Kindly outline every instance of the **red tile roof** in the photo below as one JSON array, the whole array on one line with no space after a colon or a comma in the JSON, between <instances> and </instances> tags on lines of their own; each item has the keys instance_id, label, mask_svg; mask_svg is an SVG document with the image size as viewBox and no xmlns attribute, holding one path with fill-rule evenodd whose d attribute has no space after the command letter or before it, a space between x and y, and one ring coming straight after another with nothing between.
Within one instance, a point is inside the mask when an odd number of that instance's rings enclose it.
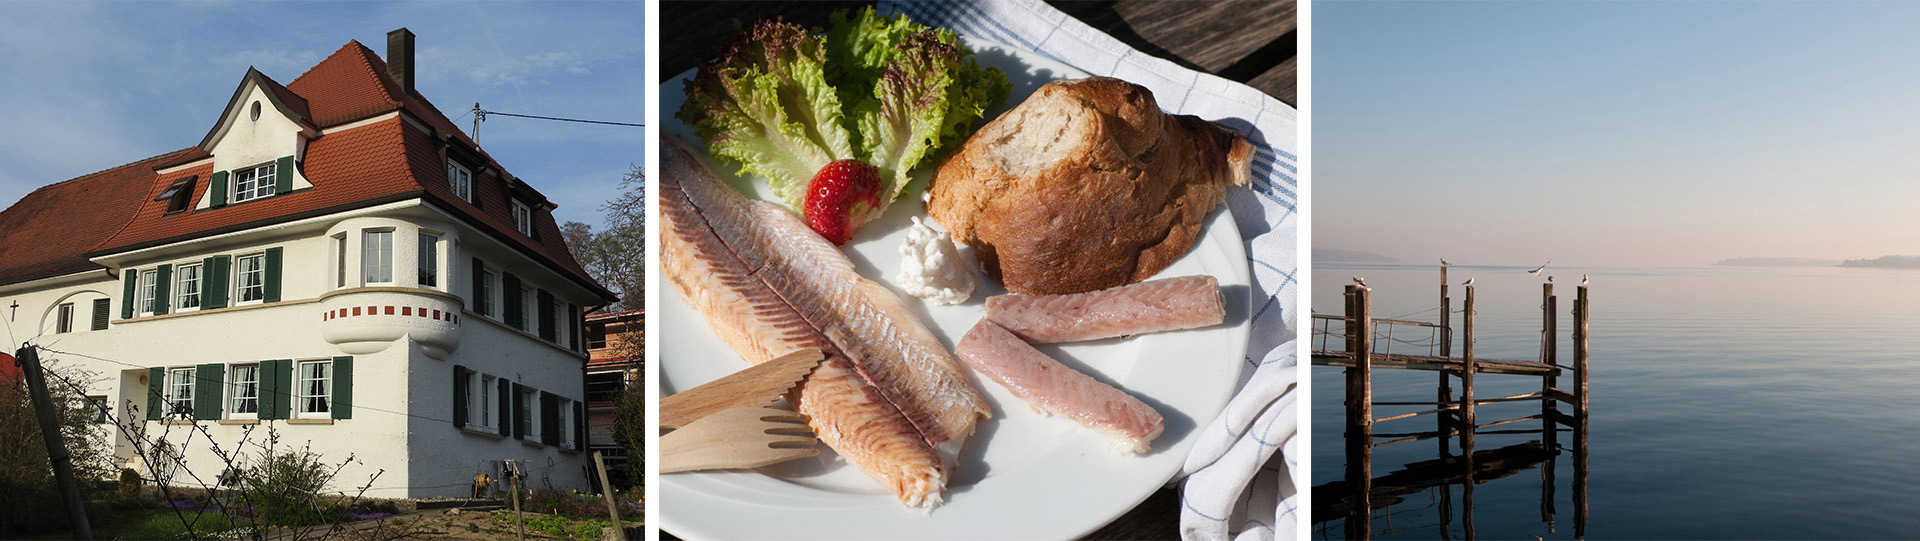
<instances>
[{"instance_id":1,"label":"red tile roof","mask_svg":"<svg viewBox=\"0 0 1920 541\"><path fill-rule=\"evenodd\" d=\"M13 283L102 268L87 259L84 252L111 237L124 226L140 207L137 203L156 194L153 190L155 165L172 161L199 149L186 149L150 158L39 188L0 213L0 283Z\"/></svg>"},{"instance_id":2,"label":"red tile roof","mask_svg":"<svg viewBox=\"0 0 1920 541\"><path fill-rule=\"evenodd\" d=\"M196 174L195 201L205 192L213 166L208 163L160 176L156 170L192 163L210 156L200 148L190 148L41 188L0 214L0 285L101 267L86 258L401 200L423 198L542 260L610 301L614 297L594 281L568 251L546 201L534 201L535 237L519 234L511 218L507 183L496 173L475 176L476 206L454 196L447 180L438 141L396 118L323 135L309 141L301 171L314 187L222 207L165 215L166 202L151 199L177 179ZM322 129L357 121L400 110L475 150L472 140L417 92L404 94L386 72L385 61L354 40L284 87L266 77L266 85L281 101ZM481 150L492 171L504 170Z\"/></svg>"}]
</instances>

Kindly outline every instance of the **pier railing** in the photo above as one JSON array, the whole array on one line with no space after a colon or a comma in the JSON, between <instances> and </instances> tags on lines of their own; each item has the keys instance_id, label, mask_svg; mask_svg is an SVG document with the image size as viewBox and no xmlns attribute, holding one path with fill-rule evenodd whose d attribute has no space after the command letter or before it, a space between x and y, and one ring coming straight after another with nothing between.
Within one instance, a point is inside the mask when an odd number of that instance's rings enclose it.
<instances>
[{"instance_id":1,"label":"pier railing","mask_svg":"<svg viewBox=\"0 0 1920 541\"><path fill-rule=\"evenodd\" d=\"M1345 286L1343 314L1313 314L1313 365L1344 367L1346 474L1337 491L1350 494L1349 499L1315 499L1316 505L1344 511L1348 539L1369 538L1372 507L1396 502L1397 481L1375 488L1372 473L1372 455L1374 447L1438 438L1441 463L1464 466L1465 522L1469 538L1473 533L1471 504L1476 475L1476 435L1540 433L1542 460L1542 519L1551 523L1553 514L1554 458L1565 449L1559 443L1559 431L1570 430L1574 433L1576 530L1583 537L1587 509L1585 492L1588 406L1588 287L1579 285L1574 310L1574 360L1568 367L1558 364L1558 305L1552 282L1543 283L1541 346L1538 360L1478 358L1474 353L1475 286L1466 286L1461 321L1460 356L1453 356L1452 304L1443 266L1439 323L1372 317L1371 289L1358 284ZM1375 369L1425 370L1439 372L1437 395L1434 401L1374 402L1371 373ZM1476 397L1475 376L1484 374L1521 375L1541 378L1541 391L1495 398ZM1479 406L1497 403L1540 401L1540 412L1516 418L1482 422L1478 417ZM1375 432L1374 423L1404 420L1434 414L1434 430L1391 433ZM1425 409L1375 418L1373 406L1426 407ZM1542 422L1538 429L1490 429L1534 420ZM1559 376L1571 374L1573 381L1569 389L1559 389ZM1458 436L1460 456L1455 457L1452 441ZM1569 404L1573 413L1562 412L1559 404Z\"/></svg>"}]
</instances>

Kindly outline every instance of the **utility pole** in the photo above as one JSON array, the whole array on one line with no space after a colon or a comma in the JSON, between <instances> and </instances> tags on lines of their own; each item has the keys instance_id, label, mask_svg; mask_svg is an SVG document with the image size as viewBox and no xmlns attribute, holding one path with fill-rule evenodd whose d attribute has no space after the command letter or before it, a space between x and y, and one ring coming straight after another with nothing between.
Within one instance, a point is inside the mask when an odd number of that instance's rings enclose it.
<instances>
[{"instance_id":1,"label":"utility pole","mask_svg":"<svg viewBox=\"0 0 1920 541\"><path fill-rule=\"evenodd\" d=\"M92 540L93 536L86 513L85 505L72 469L71 457L60 434L60 429L47 388L45 376L37 355L37 350L31 346L24 346L16 351L15 362L21 368L56 478L66 503L68 516L74 530L75 539Z\"/></svg>"}]
</instances>

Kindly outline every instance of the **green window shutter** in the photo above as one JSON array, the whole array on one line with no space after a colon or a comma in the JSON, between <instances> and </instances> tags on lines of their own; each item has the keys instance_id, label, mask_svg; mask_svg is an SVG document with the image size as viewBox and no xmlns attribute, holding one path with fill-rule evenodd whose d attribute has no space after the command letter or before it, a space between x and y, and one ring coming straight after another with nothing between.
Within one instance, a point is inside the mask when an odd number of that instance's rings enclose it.
<instances>
[{"instance_id":1,"label":"green window shutter","mask_svg":"<svg viewBox=\"0 0 1920 541\"><path fill-rule=\"evenodd\" d=\"M287 390L282 387L276 375L279 361L273 360L260 361L256 377L258 378L257 405L257 418L263 420L276 419L275 413L279 404L285 401L284 394Z\"/></svg>"},{"instance_id":2,"label":"green window shutter","mask_svg":"<svg viewBox=\"0 0 1920 541\"><path fill-rule=\"evenodd\" d=\"M557 340L557 335L553 323L554 315L552 294L543 289L537 291L536 298L538 305L536 312L539 318L538 324L539 334L541 338L552 342Z\"/></svg>"},{"instance_id":3,"label":"green window shutter","mask_svg":"<svg viewBox=\"0 0 1920 541\"><path fill-rule=\"evenodd\" d=\"M228 298L228 274L231 261L230 256L216 256L203 259L202 265L202 279L203 283L201 288L202 304L202 309L222 308L226 306Z\"/></svg>"},{"instance_id":4,"label":"green window shutter","mask_svg":"<svg viewBox=\"0 0 1920 541\"><path fill-rule=\"evenodd\" d=\"M485 315L492 315L487 303L484 282L485 263L480 259L476 257L471 259L472 299L470 305L475 311Z\"/></svg>"},{"instance_id":5,"label":"green window shutter","mask_svg":"<svg viewBox=\"0 0 1920 541\"><path fill-rule=\"evenodd\" d=\"M280 246L266 249L265 256L265 278L263 298L263 302L269 303L281 301L282 296L282 254L283 250Z\"/></svg>"},{"instance_id":6,"label":"green window shutter","mask_svg":"<svg viewBox=\"0 0 1920 541\"><path fill-rule=\"evenodd\" d=\"M155 299L153 310L155 315L167 314L170 303L171 265L163 264L158 267L156 276L155 293Z\"/></svg>"},{"instance_id":7,"label":"green window shutter","mask_svg":"<svg viewBox=\"0 0 1920 541\"><path fill-rule=\"evenodd\" d=\"M502 272L503 281L502 294L504 301L504 318L507 324L516 328L524 327L522 297L520 291L522 284L518 277L510 273Z\"/></svg>"},{"instance_id":8,"label":"green window shutter","mask_svg":"<svg viewBox=\"0 0 1920 541\"><path fill-rule=\"evenodd\" d=\"M210 208L224 207L227 203L229 186L228 181L229 172L225 171L216 171L211 174L209 184L209 202Z\"/></svg>"},{"instance_id":9,"label":"green window shutter","mask_svg":"<svg viewBox=\"0 0 1920 541\"><path fill-rule=\"evenodd\" d=\"M193 407L194 419L201 420L216 420L222 418L222 408L225 368L223 364L212 363L198 365L195 374Z\"/></svg>"},{"instance_id":10,"label":"green window shutter","mask_svg":"<svg viewBox=\"0 0 1920 541\"><path fill-rule=\"evenodd\" d=\"M566 318L567 316L567 331L569 339L570 348L575 351L584 351L581 341L580 324L580 310L577 305L570 303L567 306Z\"/></svg>"},{"instance_id":11,"label":"green window shutter","mask_svg":"<svg viewBox=\"0 0 1920 541\"><path fill-rule=\"evenodd\" d=\"M333 400L331 413L332 419L352 419L353 386L353 356L338 356L333 358Z\"/></svg>"},{"instance_id":12,"label":"green window shutter","mask_svg":"<svg viewBox=\"0 0 1920 541\"><path fill-rule=\"evenodd\" d=\"M293 361L284 360L261 361L261 404L258 412L261 419L289 419L295 394L293 378Z\"/></svg>"},{"instance_id":13,"label":"green window shutter","mask_svg":"<svg viewBox=\"0 0 1920 541\"><path fill-rule=\"evenodd\" d=\"M573 418L574 423L571 429L574 430L573 435L574 449L583 449L587 448L586 433L586 419L584 415L584 403L579 401L573 402L574 414Z\"/></svg>"},{"instance_id":14,"label":"green window shutter","mask_svg":"<svg viewBox=\"0 0 1920 541\"><path fill-rule=\"evenodd\" d=\"M554 446L559 444L558 408L558 396L542 391L541 396L541 409L540 413L541 423L541 432L540 439L543 444Z\"/></svg>"},{"instance_id":15,"label":"green window shutter","mask_svg":"<svg viewBox=\"0 0 1920 541\"><path fill-rule=\"evenodd\" d=\"M456 428L462 428L466 426L468 417L468 394L466 384L470 371L459 365L453 365L453 423Z\"/></svg>"},{"instance_id":16,"label":"green window shutter","mask_svg":"<svg viewBox=\"0 0 1920 541\"><path fill-rule=\"evenodd\" d=\"M93 301L92 323L91 330L107 330L110 317L111 300L107 298L100 298Z\"/></svg>"},{"instance_id":17,"label":"green window shutter","mask_svg":"<svg viewBox=\"0 0 1920 541\"><path fill-rule=\"evenodd\" d=\"M512 435L518 439L525 439L528 419L521 414L524 403L524 385L514 384L511 395L511 416L513 426Z\"/></svg>"},{"instance_id":18,"label":"green window shutter","mask_svg":"<svg viewBox=\"0 0 1920 541\"><path fill-rule=\"evenodd\" d=\"M278 159L276 163L275 182L275 194L283 194L292 191L292 181L295 169L293 156L289 155Z\"/></svg>"},{"instance_id":19,"label":"green window shutter","mask_svg":"<svg viewBox=\"0 0 1920 541\"><path fill-rule=\"evenodd\" d=\"M136 293L137 285L137 281L139 273L137 269L130 268L126 268L122 270L124 286L123 288L122 311L121 319L129 319L134 317L134 310L136 302L134 297Z\"/></svg>"},{"instance_id":20,"label":"green window shutter","mask_svg":"<svg viewBox=\"0 0 1920 541\"><path fill-rule=\"evenodd\" d=\"M165 382L165 368L150 368L149 375L148 394L146 418L152 422L163 419L162 398Z\"/></svg>"},{"instance_id":21,"label":"green window shutter","mask_svg":"<svg viewBox=\"0 0 1920 541\"><path fill-rule=\"evenodd\" d=\"M496 417L499 433L503 436L510 435L511 425L511 391L511 382L505 378L497 378L498 391L496 395L498 400L497 407L500 414Z\"/></svg>"}]
</instances>

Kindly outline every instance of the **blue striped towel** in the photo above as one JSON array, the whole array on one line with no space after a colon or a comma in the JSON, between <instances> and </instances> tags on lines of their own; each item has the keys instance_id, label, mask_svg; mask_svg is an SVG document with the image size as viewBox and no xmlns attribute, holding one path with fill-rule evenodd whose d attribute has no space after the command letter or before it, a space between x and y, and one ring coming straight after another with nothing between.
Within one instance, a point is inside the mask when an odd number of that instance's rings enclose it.
<instances>
[{"instance_id":1,"label":"blue striped towel","mask_svg":"<svg viewBox=\"0 0 1920 541\"><path fill-rule=\"evenodd\" d=\"M1027 50L1093 74L1119 78L1150 88L1164 109L1216 121L1244 132L1257 147L1251 187L1230 189L1227 199L1249 256L1255 290L1252 329L1243 384L1222 415L1203 428L1184 468L1182 535L1189 539L1255 539L1292 538L1296 529L1297 488L1302 480L1295 461L1299 454L1294 393L1297 357L1293 343L1297 303L1297 123L1295 109L1251 87L1144 54L1038 0L994 2L880 2L879 12L889 15L904 13L921 23L953 29L962 34Z\"/></svg>"}]
</instances>

